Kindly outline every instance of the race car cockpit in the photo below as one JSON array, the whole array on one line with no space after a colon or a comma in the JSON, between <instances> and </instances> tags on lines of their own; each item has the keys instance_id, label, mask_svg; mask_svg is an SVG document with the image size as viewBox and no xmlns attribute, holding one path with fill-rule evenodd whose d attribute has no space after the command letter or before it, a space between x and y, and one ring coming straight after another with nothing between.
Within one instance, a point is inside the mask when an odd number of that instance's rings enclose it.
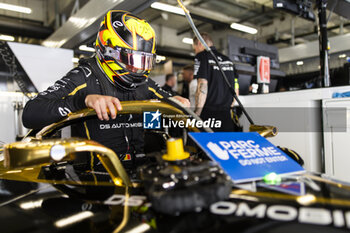
<instances>
[{"instance_id":1,"label":"race car cockpit","mask_svg":"<svg viewBox=\"0 0 350 233\"><path fill-rule=\"evenodd\" d=\"M146 137L156 136L161 149L147 151L145 160L134 169L126 170L114 151L94 141L78 138L50 138L56 134L59 129L78 121L82 121L97 115L92 109L87 109L72 114L61 121L29 134L23 141L7 144L4 148L4 159L0 165L0 185L4 188L0 195L0 215L11 213L0 220L3 225L13 223L18 218L30 218L30 223L24 222L13 231L9 230L3 232L40 232L40 230L54 232L74 232L83 230L87 232L271 232L344 232L348 230L350 221L350 186L318 174L302 171L295 173L280 174L273 169L264 170L264 176L256 179L237 182L236 175L245 173L236 168L231 172L224 164L215 160L211 154L220 147L219 151L224 161L230 160L224 156L246 158L245 163L259 160L248 160L247 150L259 145L254 137L262 137L255 133L239 133L248 138L245 144L230 138L225 141L226 134L214 133L209 129L194 126L176 133L181 138L174 138L168 130L146 130ZM122 102L123 109L119 114L141 114L145 111L171 115L176 122L192 116L194 120L201 120L178 103L155 100ZM87 153L94 153L105 169L94 171L89 167L77 159ZM257 127L264 136L276 134L275 127ZM210 137L211 143L201 144L198 135L206 135ZM261 150L267 157L272 157L270 153L282 153L282 150ZM232 148L238 145L247 149L236 155ZM215 138L220 140L215 146Z\"/></svg>"}]
</instances>

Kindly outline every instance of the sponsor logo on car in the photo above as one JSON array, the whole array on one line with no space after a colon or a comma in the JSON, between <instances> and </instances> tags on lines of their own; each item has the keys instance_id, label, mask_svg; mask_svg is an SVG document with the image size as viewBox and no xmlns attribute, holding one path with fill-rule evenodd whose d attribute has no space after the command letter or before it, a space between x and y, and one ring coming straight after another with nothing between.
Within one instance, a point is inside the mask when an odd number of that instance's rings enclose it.
<instances>
[{"instance_id":1,"label":"sponsor logo on car","mask_svg":"<svg viewBox=\"0 0 350 233\"><path fill-rule=\"evenodd\" d=\"M262 203L253 205L249 205L245 202L235 203L227 201L223 201L212 204L210 208L210 212L217 215L234 215L238 217L250 217L257 218L261 219L266 218L278 221L296 221L300 223L308 224L325 225L330 225L332 224L336 227L345 227L350 228L350 211L344 212L343 210L335 209L330 210L330 209L315 207L297 207L285 205L269 205Z\"/></svg>"},{"instance_id":2,"label":"sponsor logo on car","mask_svg":"<svg viewBox=\"0 0 350 233\"><path fill-rule=\"evenodd\" d=\"M239 217L248 217L262 219L267 218L276 221L288 222L293 221L305 224L311 224L327 226L332 225L339 228L350 228L350 211L346 211L339 209L331 209L319 207L307 207L303 206L299 207L295 206L278 204L274 205L269 205L265 203L251 203L243 202L221 201L212 204L209 209L212 214L225 216L229 215ZM116 205L136 207L144 205L147 206L152 206L147 200L147 196L137 195L128 196L128 198L124 195L118 194L114 194L104 201L104 205ZM231 200L235 200L237 198L229 196Z\"/></svg>"}]
</instances>

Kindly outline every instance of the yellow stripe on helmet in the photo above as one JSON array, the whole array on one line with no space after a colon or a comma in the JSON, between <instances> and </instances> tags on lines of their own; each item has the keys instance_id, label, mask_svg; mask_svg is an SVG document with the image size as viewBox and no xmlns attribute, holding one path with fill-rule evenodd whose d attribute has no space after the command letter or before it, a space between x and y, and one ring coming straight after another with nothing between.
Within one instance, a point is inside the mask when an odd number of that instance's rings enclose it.
<instances>
[{"instance_id":1,"label":"yellow stripe on helmet","mask_svg":"<svg viewBox=\"0 0 350 233\"><path fill-rule=\"evenodd\" d=\"M115 73L107 63L102 61L102 63L98 58L97 60L101 67L104 71L104 72L111 81L114 82L114 80L113 76L117 75Z\"/></svg>"},{"instance_id":2,"label":"yellow stripe on helmet","mask_svg":"<svg viewBox=\"0 0 350 233\"><path fill-rule=\"evenodd\" d=\"M153 29L149 24L149 23L144 20L141 20L128 15L129 19L126 21L125 22L125 26L132 32L136 31L135 32L144 39L147 40L149 40L155 37L155 33Z\"/></svg>"},{"instance_id":3,"label":"yellow stripe on helmet","mask_svg":"<svg viewBox=\"0 0 350 233\"><path fill-rule=\"evenodd\" d=\"M138 35L147 41L152 39L155 41L155 36L155 32L148 22L129 15L127 16L129 19L125 21L125 15L123 18L124 24L133 35L133 46L134 50L137 50L137 39L136 35ZM152 53L155 53L155 42L154 42L153 41Z\"/></svg>"}]
</instances>

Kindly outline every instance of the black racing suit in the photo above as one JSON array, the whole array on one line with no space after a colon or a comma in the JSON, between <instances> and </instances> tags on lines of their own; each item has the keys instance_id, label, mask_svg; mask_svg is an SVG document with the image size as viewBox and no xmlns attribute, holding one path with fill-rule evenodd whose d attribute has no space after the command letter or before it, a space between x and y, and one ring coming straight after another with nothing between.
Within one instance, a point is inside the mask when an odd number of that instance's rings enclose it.
<instances>
[{"instance_id":1,"label":"black racing suit","mask_svg":"<svg viewBox=\"0 0 350 233\"><path fill-rule=\"evenodd\" d=\"M71 70L68 74L51 86L45 91L39 93L37 97L27 103L24 109L23 116L23 123L25 127L35 129L41 128L57 121L66 116L68 113L77 111L86 108L85 101L85 97L90 94L96 94L113 96L117 98L121 101L136 100L158 99L170 97L171 95L163 90L152 80L148 78L147 82L139 86L134 90L126 90L116 86L110 82L108 78L97 63L96 58L92 58L81 61L78 67ZM143 146L144 142L143 135L142 115L118 115L115 120L103 121L97 119L92 119L82 122L77 125L77 132L74 136L82 137L94 140L114 150L119 156L128 154L133 155L143 153Z\"/></svg>"}]
</instances>

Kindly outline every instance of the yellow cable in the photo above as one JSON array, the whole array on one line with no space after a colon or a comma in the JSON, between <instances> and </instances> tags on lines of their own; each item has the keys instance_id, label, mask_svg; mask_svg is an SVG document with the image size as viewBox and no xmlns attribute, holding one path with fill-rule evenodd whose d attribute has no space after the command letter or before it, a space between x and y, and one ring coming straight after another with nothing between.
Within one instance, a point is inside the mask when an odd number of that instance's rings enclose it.
<instances>
[{"instance_id":1,"label":"yellow cable","mask_svg":"<svg viewBox=\"0 0 350 233\"><path fill-rule=\"evenodd\" d=\"M179 0L177 1L181 8L188 14L189 14L189 12L185 6L183 4L181 0Z\"/></svg>"}]
</instances>

